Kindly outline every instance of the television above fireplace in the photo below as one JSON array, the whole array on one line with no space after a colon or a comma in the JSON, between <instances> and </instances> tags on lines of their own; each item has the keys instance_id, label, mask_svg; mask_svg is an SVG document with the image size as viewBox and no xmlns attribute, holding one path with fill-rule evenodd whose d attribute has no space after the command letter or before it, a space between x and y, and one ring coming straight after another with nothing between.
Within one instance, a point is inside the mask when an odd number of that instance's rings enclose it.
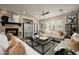
<instances>
[{"instance_id":1,"label":"television above fireplace","mask_svg":"<svg viewBox=\"0 0 79 59\"><path fill-rule=\"evenodd\" d=\"M18 36L18 28L6 28L5 31L6 35L7 33L11 33L15 36Z\"/></svg>"}]
</instances>

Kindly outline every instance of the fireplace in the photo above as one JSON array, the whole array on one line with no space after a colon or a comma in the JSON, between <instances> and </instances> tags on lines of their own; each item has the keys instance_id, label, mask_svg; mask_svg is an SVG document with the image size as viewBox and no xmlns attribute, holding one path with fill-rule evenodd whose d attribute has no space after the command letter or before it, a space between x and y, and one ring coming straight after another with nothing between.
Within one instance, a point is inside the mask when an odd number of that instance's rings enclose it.
<instances>
[{"instance_id":1,"label":"fireplace","mask_svg":"<svg viewBox=\"0 0 79 59\"><path fill-rule=\"evenodd\" d=\"M7 33L11 33L15 36L18 36L18 28L6 28L5 31L6 35Z\"/></svg>"}]
</instances>

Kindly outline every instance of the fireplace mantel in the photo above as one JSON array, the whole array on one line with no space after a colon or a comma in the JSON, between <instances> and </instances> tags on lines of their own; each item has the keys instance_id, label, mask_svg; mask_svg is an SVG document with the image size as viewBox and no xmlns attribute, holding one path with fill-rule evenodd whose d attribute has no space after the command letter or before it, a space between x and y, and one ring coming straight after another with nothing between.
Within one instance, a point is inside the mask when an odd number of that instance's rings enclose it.
<instances>
[{"instance_id":1,"label":"fireplace mantel","mask_svg":"<svg viewBox=\"0 0 79 59\"><path fill-rule=\"evenodd\" d=\"M7 24L12 24L21 26L21 23L9 22L1 22L4 27L6 23Z\"/></svg>"}]
</instances>

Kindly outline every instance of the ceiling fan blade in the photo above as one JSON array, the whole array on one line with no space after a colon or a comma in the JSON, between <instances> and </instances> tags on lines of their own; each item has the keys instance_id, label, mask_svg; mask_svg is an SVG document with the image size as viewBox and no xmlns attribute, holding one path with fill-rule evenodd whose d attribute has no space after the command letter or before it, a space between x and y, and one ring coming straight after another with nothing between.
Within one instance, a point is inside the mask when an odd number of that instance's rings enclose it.
<instances>
[{"instance_id":1,"label":"ceiling fan blade","mask_svg":"<svg viewBox=\"0 0 79 59\"><path fill-rule=\"evenodd\" d=\"M49 14L49 12L44 13L42 14L43 16L47 14Z\"/></svg>"},{"instance_id":2,"label":"ceiling fan blade","mask_svg":"<svg viewBox=\"0 0 79 59\"><path fill-rule=\"evenodd\" d=\"M44 13L47 14L49 14L49 12Z\"/></svg>"}]
</instances>

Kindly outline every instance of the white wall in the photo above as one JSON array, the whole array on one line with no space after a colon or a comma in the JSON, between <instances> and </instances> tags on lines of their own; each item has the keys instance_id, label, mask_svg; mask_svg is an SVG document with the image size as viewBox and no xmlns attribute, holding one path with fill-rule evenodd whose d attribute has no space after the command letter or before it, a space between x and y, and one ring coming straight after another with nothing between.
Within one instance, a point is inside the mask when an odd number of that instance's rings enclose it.
<instances>
[{"instance_id":1,"label":"white wall","mask_svg":"<svg viewBox=\"0 0 79 59\"><path fill-rule=\"evenodd\" d=\"M79 13L77 12L71 12L69 13L55 17L42 20L39 21L40 29L41 30L45 32L50 31L48 32L53 31L59 31L57 30L65 31L65 26L68 14L69 15L77 14L78 16L78 21L79 19ZM43 29L41 29L41 24L45 25L43 27Z\"/></svg>"}]
</instances>

